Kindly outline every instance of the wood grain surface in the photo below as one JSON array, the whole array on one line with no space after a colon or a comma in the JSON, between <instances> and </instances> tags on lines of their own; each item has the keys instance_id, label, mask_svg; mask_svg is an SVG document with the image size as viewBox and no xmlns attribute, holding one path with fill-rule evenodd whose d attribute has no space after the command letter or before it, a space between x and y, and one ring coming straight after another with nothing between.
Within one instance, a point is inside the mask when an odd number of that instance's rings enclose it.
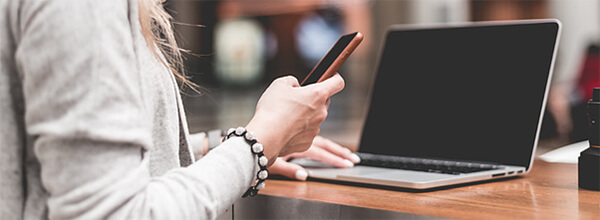
<instances>
[{"instance_id":1,"label":"wood grain surface","mask_svg":"<svg viewBox=\"0 0 600 220\"><path fill-rule=\"evenodd\" d=\"M415 214L448 218L471 219L600 219L600 192L587 190L578 188L577 179L577 165L572 164L549 163L536 160L531 172L522 177L457 186L429 191L413 191L394 188L388 188L348 185L312 181L304 182L289 180L268 180L266 188L260 191L261 194L361 207Z\"/></svg>"}]
</instances>

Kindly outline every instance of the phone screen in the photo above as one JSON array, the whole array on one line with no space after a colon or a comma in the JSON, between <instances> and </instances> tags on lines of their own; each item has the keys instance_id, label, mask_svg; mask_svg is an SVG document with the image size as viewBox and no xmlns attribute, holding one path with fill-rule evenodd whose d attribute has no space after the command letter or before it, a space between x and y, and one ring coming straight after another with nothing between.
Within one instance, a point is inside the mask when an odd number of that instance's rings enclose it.
<instances>
[{"instance_id":1,"label":"phone screen","mask_svg":"<svg viewBox=\"0 0 600 220\"><path fill-rule=\"evenodd\" d=\"M341 37L327 54L321 61L313 70L307 77L303 82L302 85L306 85L316 83L332 64L335 60L350 43L352 40L358 33L354 33L346 35Z\"/></svg>"}]
</instances>

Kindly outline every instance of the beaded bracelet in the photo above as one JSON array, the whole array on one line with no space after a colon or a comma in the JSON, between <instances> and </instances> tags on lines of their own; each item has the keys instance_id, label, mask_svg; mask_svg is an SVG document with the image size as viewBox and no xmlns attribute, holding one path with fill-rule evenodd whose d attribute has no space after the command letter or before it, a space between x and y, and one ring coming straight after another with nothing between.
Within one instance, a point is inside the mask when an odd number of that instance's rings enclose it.
<instances>
[{"instance_id":1,"label":"beaded bracelet","mask_svg":"<svg viewBox=\"0 0 600 220\"><path fill-rule=\"evenodd\" d=\"M265 187L265 181L268 177L268 173L266 165L268 164L268 157L264 156L263 149L264 151L263 145L258 142L256 138L252 132L248 131L243 127L236 128L230 128L227 132L225 137L223 141L227 140L233 135L240 137L243 137L247 144L251 145L251 150L258 158L258 165L260 169L257 173L255 183L243 194L242 198L248 197L248 196L252 197L257 195L258 191Z\"/></svg>"}]
</instances>

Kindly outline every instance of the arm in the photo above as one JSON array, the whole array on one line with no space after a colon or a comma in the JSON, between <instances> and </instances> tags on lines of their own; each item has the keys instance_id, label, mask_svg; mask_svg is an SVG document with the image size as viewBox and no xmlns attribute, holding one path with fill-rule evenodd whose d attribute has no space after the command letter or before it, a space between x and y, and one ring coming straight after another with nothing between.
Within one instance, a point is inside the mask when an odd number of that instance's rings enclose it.
<instances>
[{"instance_id":1,"label":"arm","mask_svg":"<svg viewBox=\"0 0 600 220\"><path fill-rule=\"evenodd\" d=\"M161 176L151 178L148 166L149 158L142 155L152 147L152 126L148 120L155 113L148 109L140 79L145 76L137 68L136 51L143 50L134 39L140 40L138 23L129 21L137 19L136 0L123 1L117 0L66 0L60 1L24 0L20 8L20 34L16 57L24 88L26 128L34 147L35 154L41 165L41 181L48 193L49 219L81 218L86 219L120 218L133 219L168 219L215 218L241 196L255 178L257 160L241 138L232 138L191 166L172 170ZM301 88L293 77L284 77L274 81L260 99L254 116L246 128L256 134L257 138L265 147L264 153L272 164L276 157L306 150L318 132L319 126L327 117L327 99L344 88L342 76L337 75L321 83Z\"/></svg>"},{"instance_id":2,"label":"arm","mask_svg":"<svg viewBox=\"0 0 600 220\"><path fill-rule=\"evenodd\" d=\"M20 36L16 57L23 83L26 106L26 130L33 139L35 154L41 165L41 180L49 195L48 205L50 219L99 219L115 217L129 219L165 219L214 218L232 204L250 185L256 171L256 162L247 145L240 140L232 139L198 163L186 168L175 169L160 177L151 177L148 168L149 158L141 156L152 146L152 134L149 122L153 112L145 108L144 92L139 79L145 75L137 70L136 49L131 30L139 31L129 20L138 18L134 12L136 0L126 1L92 0L52 1L32 0L21 4Z\"/></svg>"}]
</instances>

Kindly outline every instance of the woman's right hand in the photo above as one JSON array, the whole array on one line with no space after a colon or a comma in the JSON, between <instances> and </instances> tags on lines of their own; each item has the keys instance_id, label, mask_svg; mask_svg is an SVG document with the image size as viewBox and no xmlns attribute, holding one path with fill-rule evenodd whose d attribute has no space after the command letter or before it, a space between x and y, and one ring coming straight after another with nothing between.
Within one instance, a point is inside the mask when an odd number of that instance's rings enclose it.
<instances>
[{"instance_id":1,"label":"woman's right hand","mask_svg":"<svg viewBox=\"0 0 600 220\"><path fill-rule=\"evenodd\" d=\"M301 87L295 77L289 76L278 78L270 85L262 95L257 104L254 116L246 127L250 131L254 133L258 141L262 143L264 147L264 153L269 160L268 167L273 163L278 156L284 156L296 152L306 151L311 145L313 140L319 133L319 126L327 118L327 111L329 104L329 98L336 93L342 90L345 86L343 78L338 74L322 82Z\"/></svg>"}]
</instances>

